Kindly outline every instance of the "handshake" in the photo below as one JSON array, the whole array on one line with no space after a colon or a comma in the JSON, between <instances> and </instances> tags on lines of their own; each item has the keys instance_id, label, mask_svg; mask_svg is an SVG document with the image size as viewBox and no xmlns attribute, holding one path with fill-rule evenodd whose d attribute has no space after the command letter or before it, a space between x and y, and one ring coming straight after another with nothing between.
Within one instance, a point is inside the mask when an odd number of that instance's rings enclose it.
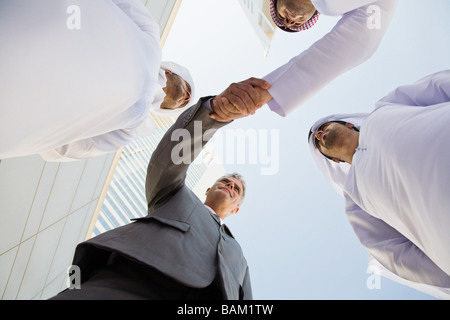
<instances>
[{"instance_id":1,"label":"handshake","mask_svg":"<svg viewBox=\"0 0 450 320\"><path fill-rule=\"evenodd\" d=\"M231 84L228 88L219 95L212 99L211 104L213 112L210 117L219 122L227 122L253 114L266 103L272 99L272 97L268 91L270 84L265 80L254 78L250 78L241 82Z\"/></svg>"}]
</instances>

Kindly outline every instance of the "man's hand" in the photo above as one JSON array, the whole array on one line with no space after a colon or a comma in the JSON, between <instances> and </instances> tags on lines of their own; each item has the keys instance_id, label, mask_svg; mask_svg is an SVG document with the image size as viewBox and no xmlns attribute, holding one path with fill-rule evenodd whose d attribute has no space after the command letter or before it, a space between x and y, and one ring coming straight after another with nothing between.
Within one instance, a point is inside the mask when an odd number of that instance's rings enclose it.
<instances>
[{"instance_id":1,"label":"man's hand","mask_svg":"<svg viewBox=\"0 0 450 320\"><path fill-rule=\"evenodd\" d=\"M250 78L246 80L238 83L232 84L223 92L212 100L211 105L214 112L210 117L217 121L224 122L228 122L232 120L244 117L255 113L256 110L260 108L269 101L272 97L267 90L271 85L265 80L254 78Z\"/></svg>"}]
</instances>

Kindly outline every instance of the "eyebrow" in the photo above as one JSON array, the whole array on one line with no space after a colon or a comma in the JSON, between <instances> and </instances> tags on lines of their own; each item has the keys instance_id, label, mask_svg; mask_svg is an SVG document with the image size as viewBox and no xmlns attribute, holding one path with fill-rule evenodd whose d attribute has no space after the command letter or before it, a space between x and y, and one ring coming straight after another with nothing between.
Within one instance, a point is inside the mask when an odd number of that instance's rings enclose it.
<instances>
[{"instance_id":1,"label":"eyebrow","mask_svg":"<svg viewBox=\"0 0 450 320\"><path fill-rule=\"evenodd\" d=\"M241 189L237 183L233 182L235 186L234 188L237 189L237 190L240 195ZM224 178L219 181L224 182L226 182L224 183L231 182L231 180L227 178Z\"/></svg>"}]
</instances>

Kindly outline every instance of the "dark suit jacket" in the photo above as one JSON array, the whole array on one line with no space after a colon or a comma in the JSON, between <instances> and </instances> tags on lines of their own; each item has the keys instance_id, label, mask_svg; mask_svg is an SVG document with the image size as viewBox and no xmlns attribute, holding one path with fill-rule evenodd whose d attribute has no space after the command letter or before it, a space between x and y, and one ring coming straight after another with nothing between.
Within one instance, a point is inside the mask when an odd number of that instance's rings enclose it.
<instances>
[{"instance_id":1,"label":"dark suit jacket","mask_svg":"<svg viewBox=\"0 0 450 320\"><path fill-rule=\"evenodd\" d=\"M146 185L146 192L148 203L148 215L132 223L104 233L79 245L75 253L74 264L80 266L82 278L88 276L93 266L105 263L109 252L116 252L132 260L157 269L166 275L190 287L201 288L208 286L216 278L226 299L251 299L252 295L248 267L239 244L225 225L220 225L218 217L210 212L195 194L185 186L185 178L188 167L217 129L226 124L217 122L209 117L210 111L202 104L209 99L204 97L194 106L183 113L162 139L152 156L148 169ZM174 164L172 158L177 161L182 160L180 164ZM181 155L183 159L177 159Z\"/></svg>"}]
</instances>

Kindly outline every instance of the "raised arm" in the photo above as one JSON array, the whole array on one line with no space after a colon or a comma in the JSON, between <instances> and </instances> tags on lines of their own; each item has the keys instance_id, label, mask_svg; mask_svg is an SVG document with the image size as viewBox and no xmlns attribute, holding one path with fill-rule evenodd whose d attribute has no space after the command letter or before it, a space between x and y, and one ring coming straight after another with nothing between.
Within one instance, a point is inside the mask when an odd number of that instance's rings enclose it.
<instances>
[{"instance_id":1,"label":"raised arm","mask_svg":"<svg viewBox=\"0 0 450 320\"><path fill-rule=\"evenodd\" d=\"M330 82L343 73L362 63L371 57L377 49L391 21L398 0L381 0L373 3L379 10L380 25L371 25L370 23L373 13L367 5L345 13L332 30L306 50L263 78L272 84L269 91L273 98L268 103L271 110L282 116L286 116L304 103Z\"/></svg>"},{"instance_id":2,"label":"raised arm","mask_svg":"<svg viewBox=\"0 0 450 320\"><path fill-rule=\"evenodd\" d=\"M427 76L412 84L399 87L377 102L376 109L389 103L413 106L428 106L450 101L450 70L445 70Z\"/></svg>"},{"instance_id":3,"label":"raised arm","mask_svg":"<svg viewBox=\"0 0 450 320\"><path fill-rule=\"evenodd\" d=\"M376 0L310 0L314 6L321 14L328 15L342 15L348 12L363 6L370 4L375 4Z\"/></svg>"},{"instance_id":4,"label":"raised arm","mask_svg":"<svg viewBox=\"0 0 450 320\"><path fill-rule=\"evenodd\" d=\"M154 210L158 206L163 204L172 196L184 185L187 171L190 165L199 154L204 146L209 140L217 129L225 125L226 123L218 122L210 117L211 110L209 109L210 97L201 98L197 104L188 109L179 116L177 120L169 129L163 137L152 155L148 168L146 182L146 195L150 212Z\"/></svg>"},{"instance_id":5,"label":"raised arm","mask_svg":"<svg viewBox=\"0 0 450 320\"><path fill-rule=\"evenodd\" d=\"M196 105L193 106L180 115L177 120L165 134L152 155L148 168L146 184L146 195L150 212L167 201L172 196L184 185L187 171L190 165L199 154L204 146L212 137L217 130L231 121L246 116L239 112L229 114L225 120L219 117L220 121L213 119L219 113L221 113L220 109L225 107L220 100L221 96L201 98ZM253 95L258 93L251 91L249 94L249 99L255 99ZM235 83L228 86L227 90L238 85L239 83ZM241 83L247 83L248 79Z\"/></svg>"}]
</instances>

